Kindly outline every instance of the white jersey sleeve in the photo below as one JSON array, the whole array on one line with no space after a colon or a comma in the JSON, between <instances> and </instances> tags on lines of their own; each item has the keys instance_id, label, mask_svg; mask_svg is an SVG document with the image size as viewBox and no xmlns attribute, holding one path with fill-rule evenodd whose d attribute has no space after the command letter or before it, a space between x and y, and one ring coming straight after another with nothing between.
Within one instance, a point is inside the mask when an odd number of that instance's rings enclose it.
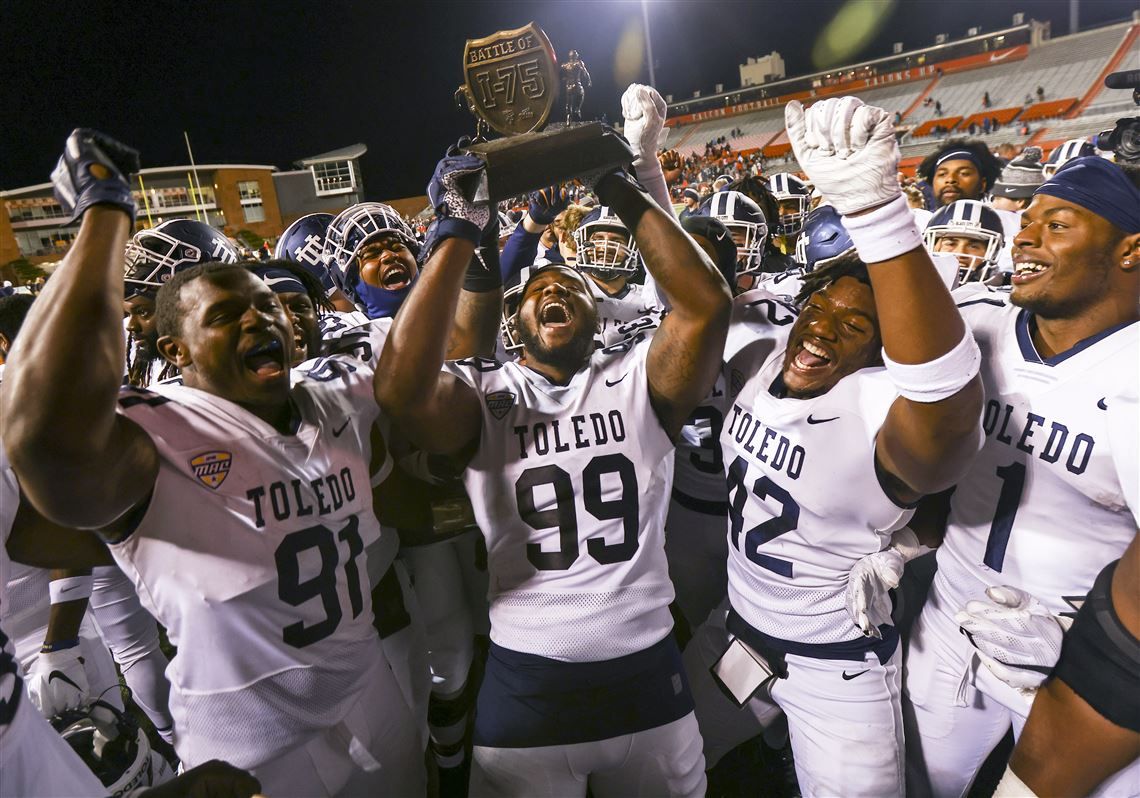
<instances>
[{"instance_id":1,"label":"white jersey sleeve","mask_svg":"<svg viewBox=\"0 0 1140 798\"><path fill-rule=\"evenodd\" d=\"M247 768L272 758L340 721L353 703L379 650L372 615L365 550L380 534L369 491L370 432L379 411L371 394L371 370L356 361L325 359L297 378L291 392L297 423L294 434L283 434L236 404L183 385L120 393L119 410L149 433L159 455L159 471L152 494L132 533L110 550L135 585L141 602L165 627L180 652L168 669L178 752L188 767L216 757Z\"/></svg>"},{"instance_id":2,"label":"white jersey sleeve","mask_svg":"<svg viewBox=\"0 0 1140 798\"><path fill-rule=\"evenodd\" d=\"M595 340L598 347L603 348L629 340L643 334L651 335L660 324L665 312L658 304L655 296L649 293L644 285L629 282L620 293L610 297L592 280L587 279L597 305L599 332Z\"/></svg>"},{"instance_id":3,"label":"white jersey sleeve","mask_svg":"<svg viewBox=\"0 0 1140 798\"><path fill-rule=\"evenodd\" d=\"M392 318L369 319L360 312L340 314L339 320L322 327L322 348L325 356L345 356L357 359L374 370L393 322Z\"/></svg>"},{"instance_id":4,"label":"white jersey sleeve","mask_svg":"<svg viewBox=\"0 0 1140 798\"><path fill-rule=\"evenodd\" d=\"M723 370L709 395L694 412L683 428L677 443L673 487L674 498L690 507L711 514L719 514L726 497L725 466L720 439L728 406L729 374ZM755 289L735 298L724 357L728 358L746 344L769 352L784 348L788 331L795 318L793 309L767 290ZM738 393L741 387L741 373L737 370L735 389Z\"/></svg>"},{"instance_id":5,"label":"white jersey sleeve","mask_svg":"<svg viewBox=\"0 0 1140 798\"><path fill-rule=\"evenodd\" d=\"M1140 323L1108 329L1053 357L1041 357L1033 343L1035 321L1031 313L1012 304L1006 294L970 288L953 294L981 349L985 401L982 423L984 447L953 492L946 536L938 554L939 577L935 587L948 592L949 606L961 606L991 585L1013 585L1036 596L1052 613L1071 613L1105 565L1120 556L1136 532L1137 465L1137 398L1140 393Z\"/></svg>"},{"instance_id":6,"label":"white jersey sleeve","mask_svg":"<svg viewBox=\"0 0 1140 798\"><path fill-rule=\"evenodd\" d=\"M538 373L518 364L479 359L452 362L445 368L475 389L483 406L483 424L479 446L465 474L466 488L487 543L492 640L505 648L565 661L599 661L636 653L663 639L672 626L668 605L674 599L664 554L664 520L668 507L673 447L650 404L646 371L647 342L628 342L596 353L566 386L553 385Z\"/></svg>"}]
</instances>

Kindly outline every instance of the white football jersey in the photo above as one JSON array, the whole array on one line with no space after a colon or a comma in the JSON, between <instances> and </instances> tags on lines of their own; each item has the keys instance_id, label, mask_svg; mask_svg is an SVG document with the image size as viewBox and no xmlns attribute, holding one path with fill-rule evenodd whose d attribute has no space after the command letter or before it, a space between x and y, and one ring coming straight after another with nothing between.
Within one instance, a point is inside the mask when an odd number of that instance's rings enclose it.
<instances>
[{"instance_id":1,"label":"white football jersey","mask_svg":"<svg viewBox=\"0 0 1140 798\"><path fill-rule=\"evenodd\" d=\"M726 500L725 466L720 439L723 427L727 385L723 371L718 377L710 394L695 411L683 428L677 442L673 483L673 492L683 494L680 500L695 499L699 501L689 503L690 508L698 511L701 503L723 504ZM754 339L771 335L771 330L790 326L795 320L796 310L781 297L772 294L768 285L735 297L723 358L726 362L741 348ZM717 508L710 506L704 510L711 514Z\"/></svg>"},{"instance_id":2,"label":"white football jersey","mask_svg":"<svg viewBox=\"0 0 1140 798\"><path fill-rule=\"evenodd\" d=\"M758 276L756 288L764 290L775 296L783 302L789 304L793 302L803 286L804 273L801 267L777 273L763 273Z\"/></svg>"},{"instance_id":3,"label":"white football jersey","mask_svg":"<svg viewBox=\"0 0 1140 798\"><path fill-rule=\"evenodd\" d=\"M487 546L492 640L507 649L565 661L601 661L639 652L660 641L673 626L668 607L674 596L665 561L663 528L671 479L673 446L650 404L646 371L647 341L633 341L596 352L566 387L553 384L540 374L518 364L479 359L450 362L444 368L474 388L482 401L483 425L478 448L464 475L466 487Z\"/></svg>"},{"instance_id":4,"label":"white football jersey","mask_svg":"<svg viewBox=\"0 0 1140 798\"><path fill-rule=\"evenodd\" d=\"M983 418L984 446L967 474L954 490L945 541L938 551L939 581L951 591L951 606L962 606L992 585L1013 585L1031 593L1054 613L1073 613L1106 563L1119 558L1137 531L1139 470L1137 466L1140 380L1140 323L1110 329L1053 358L1040 358L1031 340L1032 314L1011 304L1008 295L968 285L954 295L981 348L985 406Z\"/></svg>"},{"instance_id":5,"label":"white football jersey","mask_svg":"<svg viewBox=\"0 0 1140 798\"><path fill-rule=\"evenodd\" d=\"M729 597L734 610L753 627L774 638L812 644L838 643L862 637L846 610L844 597L849 572L858 560L887 546L891 532L909 520L910 511L896 505L882 490L874 465L875 438L897 393L883 368L865 369L842 379L826 394L810 399L780 398L782 368L792 320L791 311L760 290L741 295L742 307L752 311L747 326L750 340L726 359L727 398L721 440L729 488Z\"/></svg>"},{"instance_id":6,"label":"white football jersey","mask_svg":"<svg viewBox=\"0 0 1140 798\"><path fill-rule=\"evenodd\" d=\"M110 548L123 571L133 580L143 605L166 627L171 641L181 652L168 667L177 751L188 768L215 757L249 769L336 725L347 713L381 650L373 622L365 549L380 535L369 488L370 431L379 413L372 391L372 370L353 360L324 358L294 376L292 399L298 420L295 434L283 434L242 408L223 399L185 386L162 386L152 391L123 390L118 410L147 431L157 448L160 465L153 493L133 533Z\"/></svg>"},{"instance_id":7,"label":"white football jersey","mask_svg":"<svg viewBox=\"0 0 1140 798\"><path fill-rule=\"evenodd\" d=\"M644 285L629 282L616 296L608 296L592 279L586 278L597 305L599 332L595 339L598 347L607 347L630 339L641 333L651 334L660 324L665 310L659 306L655 295L647 291Z\"/></svg>"},{"instance_id":8,"label":"white football jersey","mask_svg":"<svg viewBox=\"0 0 1140 798\"><path fill-rule=\"evenodd\" d=\"M328 355L341 355L355 358L374 370L381 355L385 341L393 322L393 318L370 319L358 310L350 313L339 313L327 314L321 318L322 345L323 351Z\"/></svg>"}]
</instances>

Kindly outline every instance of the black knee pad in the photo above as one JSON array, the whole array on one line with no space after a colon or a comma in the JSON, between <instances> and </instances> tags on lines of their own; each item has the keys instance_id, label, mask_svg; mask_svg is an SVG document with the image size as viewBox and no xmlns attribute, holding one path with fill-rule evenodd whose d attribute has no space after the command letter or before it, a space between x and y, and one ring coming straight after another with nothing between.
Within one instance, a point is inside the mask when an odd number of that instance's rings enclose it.
<instances>
[{"instance_id":1,"label":"black knee pad","mask_svg":"<svg viewBox=\"0 0 1140 798\"><path fill-rule=\"evenodd\" d=\"M1100 714L1115 724L1140 733L1140 642L1121 622L1112 604L1111 593L1112 576L1119 561L1115 561L1104 568L1097 578L1064 641L1060 658L1053 673Z\"/></svg>"}]
</instances>

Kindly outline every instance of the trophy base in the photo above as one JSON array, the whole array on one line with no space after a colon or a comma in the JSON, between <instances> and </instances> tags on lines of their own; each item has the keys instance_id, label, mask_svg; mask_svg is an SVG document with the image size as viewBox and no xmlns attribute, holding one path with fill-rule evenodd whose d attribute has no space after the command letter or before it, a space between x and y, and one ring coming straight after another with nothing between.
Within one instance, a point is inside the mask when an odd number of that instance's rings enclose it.
<instances>
[{"instance_id":1,"label":"trophy base","mask_svg":"<svg viewBox=\"0 0 1140 798\"><path fill-rule=\"evenodd\" d=\"M598 122L589 122L499 139L470 146L464 150L480 158L487 165L476 184L466 191L470 200L496 202L570 180L585 173L631 164L634 154L624 139L611 128Z\"/></svg>"}]
</instances>

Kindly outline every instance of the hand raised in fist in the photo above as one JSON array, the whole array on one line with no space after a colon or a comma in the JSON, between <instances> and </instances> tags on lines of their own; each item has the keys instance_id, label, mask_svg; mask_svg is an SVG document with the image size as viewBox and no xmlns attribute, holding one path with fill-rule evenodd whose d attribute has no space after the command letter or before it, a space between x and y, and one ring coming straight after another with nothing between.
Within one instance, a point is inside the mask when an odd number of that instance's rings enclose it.
<instances>
[{"instance_id":1,"label":"hand raised in fist","mask_svg":"<svg viewBox=\"0 0 1140 798\"><path fill-rule=\"evenodd\" d=\"M883 109L865 105L854 96L821 100L806 110L798 101L792 101L785 108L787 133L797 160L811 182L842 215L849 215L881 206L902 193L897 178L900 156L891 118Z\"/></svg>"},{"instance_id":2,"label":"hand raised in fist","mask_svg":"<svg viewBox=\"0 0 1140 798\"><path fill-rule=\"evenodd\" d=\"M130 174L139 170L139 159L137 151L95 130L77 127L68 138L63 152L50 176L55 197L72 220L79 218L91 205L104 204L115 206L127 212L133 221L137 207L131 194L128 178Z\"/></svg>"}]
</instances>

